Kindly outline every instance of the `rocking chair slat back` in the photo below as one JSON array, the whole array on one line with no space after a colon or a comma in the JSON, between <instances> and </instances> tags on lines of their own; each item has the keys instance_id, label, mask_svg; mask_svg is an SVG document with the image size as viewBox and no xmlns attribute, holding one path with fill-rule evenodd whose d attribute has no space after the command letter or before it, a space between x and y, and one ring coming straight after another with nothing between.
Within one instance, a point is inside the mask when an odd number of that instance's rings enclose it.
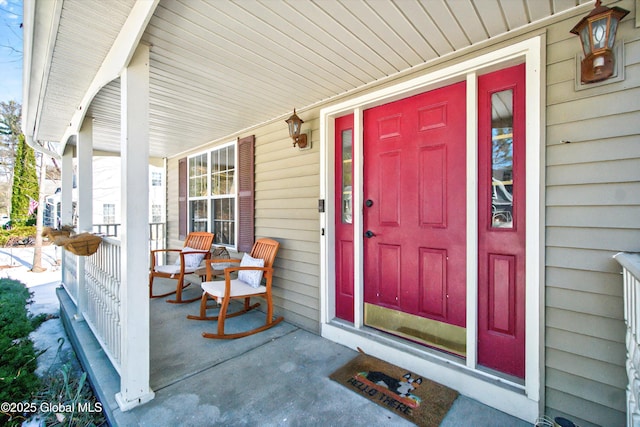
<instances>
[{"instance_id":1,"label":"rocking chair slat back","mask_svg":"<svg viewBox=\"0 0 640 427\"><path fill-rule=\"evenodd\" d=\"M278 241L271 239L265 238L261 238L255 242L250 255L254 258L263 259L265 267L272 267L280 244Z\"/></svg>"},{"instance_id":2,"label":"rocking chair slat back","mask_svg":"<svg viewBox=\"0 0 640 427\"><path fill-rule=\"evenodd\" d=\"M212 234L207 232L191 232L187 237L183 246L199 250L210 250L213 241Z\"/></svg>"}]
</instances>

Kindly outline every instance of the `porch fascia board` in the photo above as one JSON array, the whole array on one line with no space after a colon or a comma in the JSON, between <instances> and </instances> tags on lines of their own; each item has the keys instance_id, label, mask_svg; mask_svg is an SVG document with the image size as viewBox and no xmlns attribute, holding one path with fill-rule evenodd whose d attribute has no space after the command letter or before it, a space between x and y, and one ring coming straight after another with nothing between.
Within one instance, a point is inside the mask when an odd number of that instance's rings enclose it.
<instances>
[{"instance_id":1,"label":"porch fascia board","mask_svg":"<svg viewBox=\"0 0 640 427\"><path fill-rule=\"evenodd\" d=\"M102 87L120 76L124 69L129 63L160 0L151 0L147 1L136 1L126 21L115 40L102 64L93 79L79 106L78 105L73 116L69 121L69 126L60 141L60 149L63 153L69 138L78 132L91 103Z\"/></svg>"},{"instance_id":2,"label":"porch fascia board","mask_svg":"<svg viewBox=\"0 0 640 427\"><path fill-rule=\"evenodd\" d=\"M55 35L58 30L62 6L62 0L42 2L36 8L36 0L24 0L23 12L24 29L23 34L23 102L22 111L23 115L22 130L28 140L36 134L36 120L44 99L43 91L46 86L52 60ZM34 52L34 42L36 27L44 28L42 33L47 35L47 43L40 49L45 49L47 53Z\"/></svg>"}]
</instances>

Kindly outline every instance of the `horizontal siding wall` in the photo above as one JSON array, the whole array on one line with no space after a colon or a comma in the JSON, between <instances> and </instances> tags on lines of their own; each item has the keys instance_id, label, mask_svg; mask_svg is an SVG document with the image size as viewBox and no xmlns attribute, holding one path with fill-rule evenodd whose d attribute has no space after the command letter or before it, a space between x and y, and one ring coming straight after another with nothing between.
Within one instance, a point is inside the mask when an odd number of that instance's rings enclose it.
<instances>
[{"instance_id":1,"label":"horizontal siding wall","mask_svg":"<svg viewBox=\"0 0 640 427\"><path fill-rule=\"evenodd\" d=\"M268 125L256 131L255 168L255 232L257 237L271 237L282 243L275 263L274 302L277 312L284 313L286 320L314 332L319 332L319 302L320 222L317 206L319 196L320 160L318 120L317 112L297 112L304 121L303 130L312 130L312 149L302 151L293 147L284 121Z\"/></svg>"},{"instance_id":2,"label":"horizontal siding wall","mask_svg":"<svg viewBox=\"0 0 640 427\"><path fill-rule=\"evenodd\" d=\"M621 426L625 424L626 379L625 362L626 355L621 270L611 256L621 251L640 251L640 41L632 18L625 21L618 31L617 43L624 43L625 79L619 82L592 85L584 90L575 90L576 54L580 49L579 40L568 31L579 21L579 16L552 26L547 33L546 227L546 414L553 416L564 416L580 426ZM629 10L635 10L632 0L616 4Z\"/></svg>"},{"instance_id":3,"label":"horizontal siding wall","mask_svg":"<svg viewBox=\"0 0 640 427\"><path fill-rule=\"evenodd\" d=\"M167 160L167 168L166 172L167 182L166 222L167 244L167 248L183 248L184 242L178 239L179 234L178 225L178 215L179 209L178 202L179 198L178 177L178 158L177 158Z\"/></svg>"},{"instance_id":4,"label":"horizontal siding wall","mask_svg":"<svg viewBox=\"0 0 640 427\"><path fill-rule=\"evenodd\" d=\"M319 291L320 233L318 209L320 153L319 149L318 110L310 112L297 112L304 121L303 130L311 130L312 149L302 151L293 147L285 121L272 123L238 136L242 137L255 133L255 238L268 237L279 241L281 245L274 264L274 308L277 314L283 314L286 320L310 331L319 332ZM167 171L168 180L167 227L169 247L181 247L184 243L178 239L178 158L168 160ZM182 157L207 150L234 139L234 135L181 156Z\"/></svg>"}]
</instances>

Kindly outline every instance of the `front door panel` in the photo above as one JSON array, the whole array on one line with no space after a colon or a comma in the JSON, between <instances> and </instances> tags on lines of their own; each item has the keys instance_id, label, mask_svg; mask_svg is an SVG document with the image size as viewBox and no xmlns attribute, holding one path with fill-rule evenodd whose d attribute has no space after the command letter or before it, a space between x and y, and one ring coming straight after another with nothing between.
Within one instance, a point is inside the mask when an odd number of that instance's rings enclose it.
<instances>
[{"instance_id":1,"label":"front door panel","mask_svg":"<svg viewBox=\"0 0 640 427\"><path fill-rule=\"evenodd\" d=\"M364 207L364 279L365 323L370 324L367 320L367 310L371 309L374 318L394 316L411 319L415 326L401 326L405 330L393 332L421 342L451 350L450 344L441 345L453 329L443 324L458 327L456 341L464 342L466 283L466 144L465 82L463 82L364 111L364 198L367 202ZM423 324L419 319L430 319L433 323ZM381 329L389 329L384 325L372 324Z\"/></svg>"},{"instance_id":2,"label":"front door panel","mask_svg":"<svg viewBox=\"0 0 640 427\"><path fill-rule=\"evenodd\" d=\"M336 207L335 212L336 245L335 256L336 275L335 280L336 286L335 290L336 300L336 317L350 322L354 322L354 246L352 196L353 192L353 132L354 116L352 114L335 119L335 159L336 181L334 206Z\"/></svg>"},{"instance_id":3,"label":"front door panel","mask_svg":"<svg viewBox=\"0 0 640 427\"><path fill-rule=\"evenodd\" d=\"M524 64L478 77L479 112L478 181L478 267L478 361L481 365L524 379L525 361L525 100L525 69Z\"/></svg>"}]
</instances>

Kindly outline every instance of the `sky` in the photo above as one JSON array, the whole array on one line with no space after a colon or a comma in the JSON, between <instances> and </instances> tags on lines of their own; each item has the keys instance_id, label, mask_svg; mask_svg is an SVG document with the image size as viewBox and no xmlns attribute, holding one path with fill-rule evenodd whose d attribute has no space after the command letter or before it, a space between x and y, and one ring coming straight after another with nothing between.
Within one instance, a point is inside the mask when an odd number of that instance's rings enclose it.
<instances>
[{"instance_id":1,"label":"sky","mask_svg":"<svg viewBox=\"0 0 640 427\"><path fill-rule=\"evenodd\" d=\"M22 21L22 0L0 0L0 101L5 102L12 100L22 103L22 28L20 28Z\"/></svg>"}]
</instances>

